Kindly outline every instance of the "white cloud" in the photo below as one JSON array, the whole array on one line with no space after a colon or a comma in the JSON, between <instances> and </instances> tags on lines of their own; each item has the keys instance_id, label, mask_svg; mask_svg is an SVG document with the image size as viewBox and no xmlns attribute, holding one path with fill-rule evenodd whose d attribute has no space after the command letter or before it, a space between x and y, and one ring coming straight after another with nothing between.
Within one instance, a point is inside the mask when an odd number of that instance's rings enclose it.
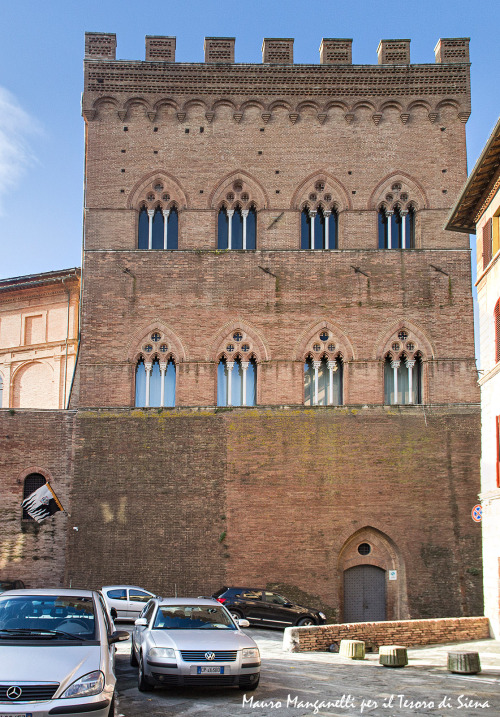
<instances>
[{"instance_id":1,"label":"white cloud","mask_svg":"<svg viewBox=\"0 0 500 717\"><path fill-rule=\"evenodd\" d=\"M35 157L28 143L28 137L39 130L37 123L30 115L23 110L13 95L4 88L0 87L0 215L2 211L2 200L6 193L19 183L23 174L35 161Z\"/></svg>"}]
</instances>

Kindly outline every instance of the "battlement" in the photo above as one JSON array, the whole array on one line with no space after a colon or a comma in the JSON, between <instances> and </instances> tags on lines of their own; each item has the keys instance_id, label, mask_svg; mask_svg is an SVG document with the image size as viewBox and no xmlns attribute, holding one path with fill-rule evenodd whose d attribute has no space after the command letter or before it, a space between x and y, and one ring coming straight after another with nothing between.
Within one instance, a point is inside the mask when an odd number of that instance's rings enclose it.
<instances>
[{"instance_id":1,"label":"battlement","mask_svg":"<svg viewBox=\"0 0 500 717\"><path fill-rule=\"evenodd\" d=\"M469 38L440 38L435 48L435 62L439 64L444 63L469 63ZM116 60L116 34L110 33L86 32L85 37L85 59L97 59ZM380 41L377 51L378 65L410 65L410 39L387 39ZM352 64L352 39L338 38L323 38L320 45L320 64ZM214 63L231 64L235 63L235 37L205 37L204 48L205 63ZM264 38L262 46L262 64L293 64L293 38ZM176 38L171 36L146 36L146 61L175 62Z\"/></svg>"}]
</instances>

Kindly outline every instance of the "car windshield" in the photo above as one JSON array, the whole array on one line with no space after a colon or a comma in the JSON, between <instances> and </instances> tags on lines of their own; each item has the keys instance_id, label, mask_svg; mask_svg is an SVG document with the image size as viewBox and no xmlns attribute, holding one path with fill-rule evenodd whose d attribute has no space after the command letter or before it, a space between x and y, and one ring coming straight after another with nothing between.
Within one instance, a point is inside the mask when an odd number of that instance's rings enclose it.
<instances>
[{"instance_id":1,"label":"car windshield","mask_svg":"<svg viewBox=\"0 0 500 717\"><path fill-rule=\"evenodd\" d=\"M204 629L229 629L233 630L237 628L230 616L220 607L208 605L193 606L187 605L178 605L174 606L159 606L154 623L154 629L172 629L181 630Z\"/></svg>"},{"instance_id":2,"label":"car windshield","mask_svg":"<svg viewBox=\"0 0 500 717\"><path fill-rule=\"evenodd\" d=\"M62 595L35 596L31 595L13 596L9 597L7 592L0 600L0 640L19 638L44 639L85 640L93 639L95 635L95 621L93 601L91 597L70 597Z\"/></svg>"}]
</instances>

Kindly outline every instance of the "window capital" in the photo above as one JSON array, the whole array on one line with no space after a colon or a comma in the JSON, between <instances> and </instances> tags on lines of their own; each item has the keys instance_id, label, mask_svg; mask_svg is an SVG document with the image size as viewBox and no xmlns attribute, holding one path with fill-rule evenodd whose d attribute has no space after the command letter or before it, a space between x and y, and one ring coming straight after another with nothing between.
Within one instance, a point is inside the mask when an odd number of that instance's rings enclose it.
<instances>
[{"instance_id":1,"label":"window capital","mask_svg":"<svg viewBox=\"0 0 500 717\"><path fill-rule=\"evenodd\" d=\"M233 370L235 362L233 361L229 361L225 363L227 364L226 365L228 370Z\"/></svg>"},{"instance_id":2,"label":"window capital","mask_svg":"<svg viewBox=\"0 0 500 717\"><path fill-rule=\"evenodd\" d=\"M412 369L415 365L415 360L407 360L406 363L406 365L408 369Z\"/></svg>"},{"instance_id":3,"label":"window capital","mask_svg":"<svg viewBox=\"0 0 500 717\"><path fill-rule=\"evenodd\" d=\"M396 369L400 367L400 360L395 360L391 362L391 368Z\"/></svg>"}]
</instances>

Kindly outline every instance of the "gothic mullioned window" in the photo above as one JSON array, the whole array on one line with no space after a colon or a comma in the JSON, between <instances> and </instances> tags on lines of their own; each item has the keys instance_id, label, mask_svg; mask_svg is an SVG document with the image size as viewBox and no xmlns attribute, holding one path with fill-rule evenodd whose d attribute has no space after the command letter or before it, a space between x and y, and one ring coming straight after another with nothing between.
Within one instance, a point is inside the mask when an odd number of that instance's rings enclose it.
<instances>
[{"instance_id":1,"label":"gothic mullioned window","mask_svg":"<svg viewBox=\"0 0 500 717\"><path fill-rule=\"evenodd\" d=\"M304 405L343 405L343 363L342 356L335 343L330 331L324 329L312 338L304 363Z\"/></svg>"},{"instance_id":2,"label":"gothic mullioned window","mask_svg":"<svg viewBox=\"0 0 500 717\"><path fill-rule=\"evenodd\" d=\"M140 407L175 407L176 379L176 362L166 337L161 331L155 330L143 343L135 367L135 406Z\"/></svg>"},{"instance_id":3,"label":"gothic mullioned window","mask_svg":"<svg viewBox=\"0 0 500 717\"><path fill-rule=\"evenodd\" d=\"M324 209L321 205L312 209L305 205L301 213L301 249L306 250L323 250L336 249L338 242L338 215L335 207Z\"/></svg>"},{"instance_id":4,"label":"gothic mullioned window","mask_svg":"<svg viewBox=\"0 0 500 717\"><path fill-rule=\"evenodd\" d=\"M236 329L227 337L222 350L219 354L217 372L217 406L254 406L257 402L257 357L253 348L253 343L249 336L241 329Z\"/></svg>"},{"instance_id":5,"label":"gothic mullioned window","mask_svg":"<svg viewBox=\"0 0 500 717\"><path fill-rule=\"evenodd\" d=\"M179 223L178 212L179 201L184 201L183 196L177 185L166 179L158 178L143 186L133 198L134 206L139 207L137 248L143 250L174 250L178 248L178 227Z\"/></svg>"},{"instance_id":6,"label":"gothic mullioned window","mask_svg":"<svg viewBox=\"0 0 500 717\"><path fill-rule=\"evenodd\" d=\"M423 404L423 357L416 338L408 328L402 328L395 333L387 343L384 361L384 404L389 405Z\"/></svg>"},{"instance_id":7,"label":"gothic mullioned window","mask_svg":"<svg viewBox=\"0 0 500 717\"><path fill-rule=\"evenodd\" d=\"M256 210L253 205L243 210L239 205L229 209L224 204L220 209L218 215L218 221L217 244L218 249L239 250L256 250Z\"/></svg>"}]
</instances>

